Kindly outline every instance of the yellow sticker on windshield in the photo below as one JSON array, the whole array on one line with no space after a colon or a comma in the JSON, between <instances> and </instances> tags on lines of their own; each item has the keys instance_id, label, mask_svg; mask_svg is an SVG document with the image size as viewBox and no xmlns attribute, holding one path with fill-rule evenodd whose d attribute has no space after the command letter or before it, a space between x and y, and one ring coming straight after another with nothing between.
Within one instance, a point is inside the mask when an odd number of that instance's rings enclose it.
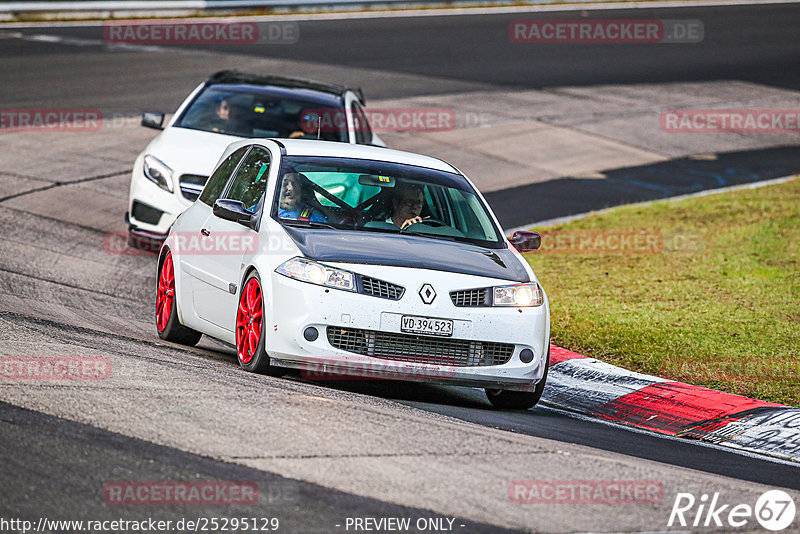
<instances>
[{"instance_id":1,"label":"yellow sticker on windshield","mask_svg":"<svg viewBox=\"0 0 800 534\"><path fill-rule=\"evenodd\" d=\"M263 106L256 106L253 110L257 113L264 113L265 109L265 107Z\"/></svg>"},{"instance_id":2,"label":"yellow sticker on windshield","mask_svg":"<svg viewBox=\"0 0 800 534\"><path fill-rule=\"evenodd\" d=\"M391 182L391 178L384 176L378 176L378 180L381 182L387 182L387 183Z\"/></svg>"}]
</instances>

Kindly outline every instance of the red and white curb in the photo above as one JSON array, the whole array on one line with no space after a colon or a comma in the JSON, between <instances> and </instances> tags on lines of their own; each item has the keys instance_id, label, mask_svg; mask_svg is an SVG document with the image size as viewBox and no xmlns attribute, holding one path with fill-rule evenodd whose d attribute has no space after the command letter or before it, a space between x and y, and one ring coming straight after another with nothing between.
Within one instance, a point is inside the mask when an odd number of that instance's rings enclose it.
<instances>
[{"instance_id":1,"label":"red and white curb","mask_svg":"<svg viewBox=\"0 0 800 534\"><path fill-rule=\"evenodd\" d=\"M728 447L764 454L800 462L800 408L777 404L629 371L553 345L551 350L547 384L541 400L556 407L668 435L705 441Z\"/></svg>"}]
</instances>

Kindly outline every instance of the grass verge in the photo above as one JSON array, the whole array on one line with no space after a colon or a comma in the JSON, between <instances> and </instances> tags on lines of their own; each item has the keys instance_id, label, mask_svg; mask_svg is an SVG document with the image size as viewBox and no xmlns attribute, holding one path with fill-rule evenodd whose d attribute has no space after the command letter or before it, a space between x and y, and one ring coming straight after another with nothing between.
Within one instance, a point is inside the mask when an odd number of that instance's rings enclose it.
<instances>
[{"instance_id":1,"label":"grass verge","mask_svg":"<svg viewBox=\"0 0 800 534\"><path fill-rule=\"evenodd\" d=\"M552 343L632 370L766 400L799 406L800 394L800 179L781 184L676 201L625 207L542 230L543 248L527 255L551 301Z\"/></svg>"}]
</instances>

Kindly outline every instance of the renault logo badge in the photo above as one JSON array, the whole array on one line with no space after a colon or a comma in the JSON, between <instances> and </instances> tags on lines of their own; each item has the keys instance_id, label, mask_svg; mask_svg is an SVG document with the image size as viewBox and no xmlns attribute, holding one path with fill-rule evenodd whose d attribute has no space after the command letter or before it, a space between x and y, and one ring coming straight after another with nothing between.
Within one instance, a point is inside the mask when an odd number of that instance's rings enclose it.
<instances>
[{"instance_id":1,"label":"renault logo badge","mask_svg":"<svg viewBox=\"0 0 800 534\"><path fill-rule=\"evenodd\" d=\"M424 304L432 304L436 297L436 293L434 289L431 284L426 283L419 289L419 294Z\"/></svg>"}]
</instances>

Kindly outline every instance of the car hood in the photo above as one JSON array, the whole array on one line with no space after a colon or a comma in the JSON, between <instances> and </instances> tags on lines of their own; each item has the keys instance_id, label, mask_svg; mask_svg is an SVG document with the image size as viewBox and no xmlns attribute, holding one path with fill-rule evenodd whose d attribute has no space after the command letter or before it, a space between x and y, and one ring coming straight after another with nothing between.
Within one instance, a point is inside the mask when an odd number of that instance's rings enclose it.
<instances>
[{"instance_id":1,"label":"car hood","mask_svg":"<svg viewBox=\"0 0 800 534\"><path fill-rule=\"evenodd\" d=\"M179 174L188 173L209 176L228 145L243 138L228 135L176 127L168 127L150 143L146 151L162 161Z\"/></svg>"},{"instance_id":2,"label":"car hood","mask_svg":"<svg viewBox=\"0 0 800 534\"><path fill-rule=\"evenodd\" d=\"M389 234L338 230L312 229L284 226L286 231L296 244L304 256L319 261L381 265L437 270L522 282L531 281L528 273L514 253L508 249L490 249L463 242L454 242L410 235Z\"/></svg>"}]
</instances>

